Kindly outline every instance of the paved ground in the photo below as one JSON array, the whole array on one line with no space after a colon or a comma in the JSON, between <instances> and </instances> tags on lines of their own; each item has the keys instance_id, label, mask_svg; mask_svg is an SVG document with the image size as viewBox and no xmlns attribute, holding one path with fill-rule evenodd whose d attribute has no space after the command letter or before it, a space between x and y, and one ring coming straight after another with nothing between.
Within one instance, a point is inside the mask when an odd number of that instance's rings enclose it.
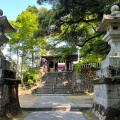
<instances>
[{"instance_id":1,"label":"paved ground","mask_svg":"<svg viewBox=\"0 0 120 120\"><path fill-rule=\"evenodd\" d=\"M45 112L41 111L42 112L32 112L32 113L28 115L28 117L23 120L85 120L87 119L83 116L81 112L77 112L69 111L70 112L66 111L49 111Z\"/></svg>"},{"instance_id":2,"label":"paved ground","mask_svg":"<svg viewBox=\"0 0 120 120\"><path fill-rule=\"evenodd\" d=\"M93 95L87 95L81 94L83 95L72 95L64 96L71 101L79 107L82 108L88 107L86 108L91 108L93 104Z\"/></svg>"},{"instance_id":3,"label":"paved ground","mask_svg":"<svg viewBox=\"0 0 120 120\"><path fill-rule=\"evenodd\" d=\"M93 95L88 95L82 94L80 95L65 95L65 98L69 99L69 100L79 107L90 107L91 109L93 102ZM19 96L20 106L23 108L27 108L35 106L34 105L38 100L39 98L40 100L40 95L34 95L26 94L25 95L21 95ZM53 96L54 95L50 95L48 96ZM47 96L49 95L45 95Z\"/></svg>"},{"instance_id":4,"label":"paved ground","mask_svg":"<svg viewBox=\"0 0 120 120\"><path fill-rule=\"evenodd\" d=\"M76 95L78 96L68 95L65 96L61 95L45 95L41 96L25 95L21 95L20 97L19 95L20 103L21 107L26 108L32 107L33 108L59 108L63 107L68 108L63 111L60 108L60 111L45 111L33 112L28 115L24 120L86 120L86 119L82 114L82 112L72 111L70 111L70 108L74 107L90 107L92 106L93 96L83 95ZM26 101L28 102L25 102Z\"/></svg>"},{"instance_id":5,"label":"paved ground","mask_svg":"<svg viewBox=\"0 0 120 120\"><path fill-rule=\"evenodd\" d=\"M38 100L33 107L38 108L43 108L43 107L45 108L54 107L52 108L57 107L77 107L77 105L76 105L72 102L63 96L47 96L43 95L45 96L41 96Z\"/></svg>"}]
</instances>

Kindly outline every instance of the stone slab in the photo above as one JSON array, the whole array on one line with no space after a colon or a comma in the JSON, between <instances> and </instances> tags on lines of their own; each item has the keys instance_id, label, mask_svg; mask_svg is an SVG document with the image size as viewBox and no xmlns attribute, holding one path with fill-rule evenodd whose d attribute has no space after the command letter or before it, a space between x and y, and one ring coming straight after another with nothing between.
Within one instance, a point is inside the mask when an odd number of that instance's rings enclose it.
<instances>
[{"instance_id":1,"label":"stone slab","mask_svg":"<svg viewBox=\"0 0 120 120\"><path fill-rule=\"evenodd\" d=\"M84 115L80 112L73 111L75 112L69 111L46 111L48 112L44 111L40 111L42 112L33 112L28 115L24 120L88 120L83 116Z\"/></svg>"},{"instance_id":2,"label":"stone slab","mask_svg":"<svg viewBox=\"0 0 120 120\"><path fill-rule=\"evenodd\" d=\"M50 108L51 106L51 108L58 107L71 107L69 108L73 107L77 107L77 105L76 105L69 100L63 96L53 96L49 95L51 96L47 95L48 96L43 95L45 96L41 96L38 100L34 105L33 107L36 108L48 108L46 107Z\"/></svg>"}]
</instances>

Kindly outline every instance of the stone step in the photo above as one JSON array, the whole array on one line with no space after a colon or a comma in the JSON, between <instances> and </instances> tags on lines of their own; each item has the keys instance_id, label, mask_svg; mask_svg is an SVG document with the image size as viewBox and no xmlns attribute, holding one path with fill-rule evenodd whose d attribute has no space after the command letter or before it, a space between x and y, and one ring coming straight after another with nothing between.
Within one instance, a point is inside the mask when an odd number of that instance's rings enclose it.
<instances>
[{"instance_id":1,"label":"stone step","mask_svg":"<svg viewBox=\"0 0 120 120\"><path fill-rule=\"evenodd\" d=\"M71 85L72 87L71 82L71 78L72 72L64 72L58 73L60 72L57 72L53 73L47 73L43 75L45 76L43 76L41 81L40 86L36 91L35 93L46 94L52 93L53 95L53 92L64 94L65 93L71 93L72 89L71 91Z\"/></svg>"},{"instance_id":2,"label":"stone step","mask_svg":"<svg viewBox=\"0 0 120 120\"><path fill-rule=\"evenodd\" d=\"M41 90L46 89L50 90L50 89L63 90L71 90L71 88L63 88L51 87L48 86L48 87L37 88L37 90Z\"/></svg>"},{"instance_id":3,"label":"stone step","mask_svg":"<svg viewBox=\"0 0 120 120\"><path fill-rule=\"evenodd\" d=\"M52 91L43 91L39 92L35 92L34 94L54 94L54 92Z\"/></svg>"},{"instance_id":4,"label":"stone step","mask_svg":"<svg viewBox=\"0 0 120 120\"><path fill-rule=\"evenodd\" d=\"M59 89L63 89L61 90L67 89L71 89L71 87L69 87L63 86L59 87L52 85L48 85L46 86L47 85L37 88L39 89L54 89L52 88Z\"/></svg>"},{"instance_id":5,"label":"stone step","mask_svg":"<svg viewBox=\"0 0 120 120\"><path fill-rule=\"evenodd\" d=\"M42 89L40 90L41 89L37 90L33 93L38 94L53 94L53 89Z\"/></svg>"},{"instance_id":6,"label":"stone step","mask_svg":"<svg viewBox=\"0 0 120 120\"><path fill-rule=\"evenodd\" d=\"M61 94L65 94L68 93L66 94L72 93L72 90L69 88L39 88L34 92L37 94L51 94L56 93Z\"/></svg>"},{"instance_id":7,"label":"stone step","mask_svg":"<svg viewBox=\"0 0 120 120\"><path fill-rule=\"evenodd\" d=\"M70 89L54 89L54 91L58 92L62 93L60 92L64 93L68 92L72 92L72 90Z\"/></svg>"}]
</instances>

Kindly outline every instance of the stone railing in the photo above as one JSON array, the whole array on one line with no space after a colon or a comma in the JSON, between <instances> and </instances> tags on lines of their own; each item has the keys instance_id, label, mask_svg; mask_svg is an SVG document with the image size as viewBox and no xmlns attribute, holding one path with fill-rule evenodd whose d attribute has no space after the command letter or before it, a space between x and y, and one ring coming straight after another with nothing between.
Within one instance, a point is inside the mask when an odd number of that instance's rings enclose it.
<instances>
[{"instance_id":1,"label":"stone railing","mask_svg":"<svg viewBox=\"0 0 120 120\"><path fill-rule=\"evenodd\" d=\"M81 65L82 70L83 69L88 68L100 68L101 66L101 64L99 63L83 63L83 65Z\"/></svg>"}]
</instances>

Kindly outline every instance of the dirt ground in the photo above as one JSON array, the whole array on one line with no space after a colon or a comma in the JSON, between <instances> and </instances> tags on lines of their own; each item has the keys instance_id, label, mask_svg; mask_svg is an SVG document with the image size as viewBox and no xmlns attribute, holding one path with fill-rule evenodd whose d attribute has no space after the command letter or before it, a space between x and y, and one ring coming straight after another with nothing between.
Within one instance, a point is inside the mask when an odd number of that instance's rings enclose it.
<instances>
[{"instance_id":1,"label":"dirt ground","mask_svg":"<svg viewBox=\"0 0 120 120\"><path fill-rule=\"evenodd\" d=\"M22 89L19 89L18 96L19 94L19 102L21 107L32 107L37 101L40 97L41 96L38 96L31 94L33 89L35 89L33 88L31 89L26 90Z\"/></svg>"},{"instance_id":2,"label":"dirt ground","mask_svg":"<svg viewBox=\"0 0 120 120\"><path fill-rule=\"evenodd\" d=\"M26 107L32 107L37 101L40 97L41 96L37 96L30 94L26 94L22 95L19 95L19 98L20 106L25 108Z\"/></svg>"}]
</instances>

